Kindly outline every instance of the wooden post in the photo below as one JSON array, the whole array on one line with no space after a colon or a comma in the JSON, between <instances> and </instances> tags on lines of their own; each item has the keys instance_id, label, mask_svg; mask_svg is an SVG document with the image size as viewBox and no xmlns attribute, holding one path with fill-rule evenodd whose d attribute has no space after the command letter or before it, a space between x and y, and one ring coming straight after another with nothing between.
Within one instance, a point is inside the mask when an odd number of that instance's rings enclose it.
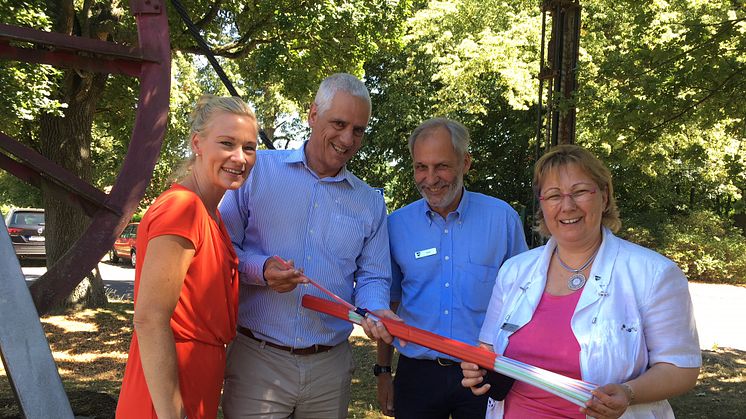
<instances>
[{"instance_id":1,"label":"wooden post","mask_svg":"<svg viewBox=\"0 0 746 419\"><path fill-rule=\"evenodd\" d=\"M575 142L575 115L576 109L573 95L577 86L577 72L579 45L581 7L578 0L545 0L542 6L544 17L543 24L545 24L547 12L551 17L551 29L545 60L544 53L544 39L542 39L542 67L539 75L541 82L540 93L540 104L545 95L547 107L544 121L539 121L539 126L543 126L545 130L546 147L561 144L571 144Z\"/></svg>"}]
</instances>

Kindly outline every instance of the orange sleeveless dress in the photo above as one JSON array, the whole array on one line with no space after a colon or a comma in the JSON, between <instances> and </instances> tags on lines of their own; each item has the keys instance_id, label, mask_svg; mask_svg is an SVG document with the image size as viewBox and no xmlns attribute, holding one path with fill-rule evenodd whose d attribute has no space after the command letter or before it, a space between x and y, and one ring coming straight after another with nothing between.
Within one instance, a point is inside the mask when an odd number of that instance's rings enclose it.
<instances>
[{"instance_id":1,"label":"orange sleeveless dress","mask_svg":"<svg viewBox=\"0 0 746 419\"><path fill-rule=\"evenodd\" d=\"M238 292L238 259L222 220L218 213L218 224L213 220L196 194L180 185L175 185L159 196L143 217L138 229L137 247L139 260L146 261L148 240L161 235L176 235L185 238L193 243L196 253L188 269L177 304L170 323L175 338L178 369L179 385L188 418L216 418L224 374L226 345L235 337L236 327ZM143 373L137 335L133 333L128 359L116 413L116 418L129 419L157 418ZM136 266L134 298L137 302L142 263Z\"/></svg>"}]
</instances>

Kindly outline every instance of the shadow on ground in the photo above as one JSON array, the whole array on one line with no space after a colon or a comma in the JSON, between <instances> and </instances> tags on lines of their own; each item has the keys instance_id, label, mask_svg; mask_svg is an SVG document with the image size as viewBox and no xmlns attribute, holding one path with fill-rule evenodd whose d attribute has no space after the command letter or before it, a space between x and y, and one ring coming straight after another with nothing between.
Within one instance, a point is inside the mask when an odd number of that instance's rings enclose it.
<instances>
[{"instance_id":1,"label":"shadow on ground","mask_svg":"<svg viewBox=\"0 0 746 419\"><path fill-rule=\"evenodd\" d=\"M702 350L703 366L696 388L686 394L670 400L677 418L710 418L715 419L744 417L746 410L746 351L727 348L719 348L713 351L707 350Z\"/></svg>"},{"instance_id":2,"label":"shadow on ground","mask_svg":"<svg viewBox=\"0 0 746 419\"><path fill-rule=\"evenodd\" d=\"M78 416L103 419L113 418L124 369L131 331L131 302L125 303L112 303L108 309L84 311L45 319L45 329L74 412ZM703 351L704 366L696 388L684 395L670 400L677 418L727 418L742 417L746 409L746 351L724 348ZM376 398L376 383L370 368L375 362L375 345L368 339L361 337L351 337L351 343L356 366L352 386L352 398L348 418L384 419L378 410ZM0 419L21 418L4 371L0 369Z\"/></svg>"}]
</instances>

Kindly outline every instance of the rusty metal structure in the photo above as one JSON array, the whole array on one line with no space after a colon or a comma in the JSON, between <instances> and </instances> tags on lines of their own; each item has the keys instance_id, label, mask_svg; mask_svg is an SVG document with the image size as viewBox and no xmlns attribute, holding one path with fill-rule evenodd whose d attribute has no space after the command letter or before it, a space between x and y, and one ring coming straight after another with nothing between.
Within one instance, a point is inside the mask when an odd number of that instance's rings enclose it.
<instances>
[{"instance_id":1,"label":"rusty metal structure","mask_svg":"<svg viewBox=\"0 0 746 419\"><path fill-rule=\"evenodd\" d=\"M547 150L556 144L575 144L576 110L573 96L577 86L577 72L579 49L581 7L578 0L544 0L541 6L542 13L538 102L536 120L535 156L536 160ZM537 234L533 233L527 237L531 247L544 243L544 239ZM535 196L531 201L531 213L536 214L538 203ZM547 31L547 20L551 20Z\"/></svg>"},{"instance_id":2,"label":"rusty metal structure","mask_svg":"<svg viewBox=\"0 0 746 419\"><path fill-rule=\"evenodd\" d=\"M105 193L28 147L0 132L0 167L21 179L36 186L44 185L56 195L80 206L92 220L88 228L59 261L49 268L44 275L48 280L35 283L28 290L6 231L0 234L0 353L24 418L73 417L38 317L59 301L65 298L86 275L90 273L108 250L136 210L150 180L159 155L166 128L170 91L170 47L167 14L162 0L130 0L131 8L136 20L138 32L137 47L7 25L0 25L0 58L88 71L128 75L139 79L140 89L137 113L128 150L115 183L109 193Z\"/></svg>"},{"instance_id":3,"label":"rusty metal structure","mask_svg":"<svg viewBox=\"0 0 746 419\"><path fill-rule=\"evenodd\" d=\"M53 279L46 288L32 286L32 294L41 314L55 302L69 294L83 277L96 266L135 211L151 178L154 166L159 154L167 123L170 81L170 49L167 18L163 4L157 0L134 0L131 7L138 26L139 47L120 45L97 40L4 25L0 25L0 58L10 59L97 72L118 73L140 78L140 91L137 114L127 155L123 162L119 175L110 193L104 193L38 153L0 132L0 167L36 186L45 183L59 195L80 206L92 219L90 226L59 262L49 268L45 276Z\"/></svg>"},{"instance_id":4,"label":"rusty metal structure","mask_svg":"<svg viewBox=\"0 0 746 419\"><path fill-rule=\"evenodd\" d=\"M539 101L537 121L537 143L545 149L558 144L571 144L575 142L575 107L573 95L577 87L577 72L579 47L581 7L578 0L545 0L542 5L542 25ZM546 41L548 14L551 20L548 44Z\"/></svg>"}]
</instances>

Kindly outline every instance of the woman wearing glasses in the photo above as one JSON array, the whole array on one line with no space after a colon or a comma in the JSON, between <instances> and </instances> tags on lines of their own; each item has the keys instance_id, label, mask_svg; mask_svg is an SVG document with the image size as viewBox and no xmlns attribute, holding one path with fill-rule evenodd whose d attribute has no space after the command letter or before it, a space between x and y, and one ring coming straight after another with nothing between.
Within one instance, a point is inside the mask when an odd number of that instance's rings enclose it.
<instances>
[{"instance_id":1,"label":"woman wearing glasses","mask_svg":"<svg viewBox=\"0 0 746 419\"><path fill-rule=\"evenodd\" d=\"M686 392L695 385L702 362L687 281L681 270L670 260L652 251L616 237L613 233L620 228L620 221L609 170L591 153L575 145L561 145L547 152L535 165L533 184L540 201L537 217L539 233L550 238L547 244L509 259L500 270L479 340L499 354L571 377L599 385L584 409L528 384L516 381L503 402L490 402L487 418L554 418L558 417L635 418L659 418L674 417L667 398ZM464 384L478 394L487 393L488 385L477 388L484 374L475 364L463 363Z\"/></svg>"}]
</instances>

